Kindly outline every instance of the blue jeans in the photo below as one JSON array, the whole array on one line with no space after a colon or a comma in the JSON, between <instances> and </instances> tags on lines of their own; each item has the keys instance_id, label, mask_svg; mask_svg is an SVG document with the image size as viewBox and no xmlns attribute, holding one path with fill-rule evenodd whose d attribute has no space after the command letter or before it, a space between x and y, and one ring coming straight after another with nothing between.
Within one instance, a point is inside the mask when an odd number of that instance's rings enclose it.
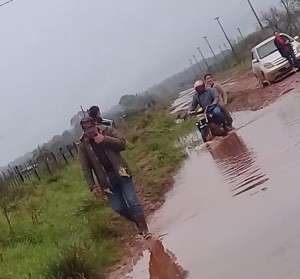
<instances>
[{"instance_id":1,"label":"blue jeans","mask_svg":"<svg viewBox=\"0 0 300 279\"><path fill-rule=\"evenodd\" d=\"M113 189L111 190L113 194L107 194L107 199L113 210L128 220L134 222L134 217L143 214L143 210L141 205L136 194L135 188L133 183L132 178L126 177L122 177L115 173L113 173L108 176Z\"/></svg>"},{"instance_id":2,"label":"blue jeans","mask_svg":"<svg viewBox=\"0 0 300 279\"><path fill-rule=\"evenodd\" d=\"M292 51L288 54L287 59L289 63L292 67L299 67L300 65L300 64L296 57L294 53L294 51Z\"/></svg>"},{"instance_id":3,"label":"blue jeans","mask_svg":"<svg viewBox=\"0 0 300 279\"><path fill-rule=\"evenodd\" d=\"M225 116L223 112L222 112L220 107L218 106L217 106L212 110L211 114L212 113L214 118L216 122L216 124L224 124L225 122Z\"/></svg>"}]
</instances>

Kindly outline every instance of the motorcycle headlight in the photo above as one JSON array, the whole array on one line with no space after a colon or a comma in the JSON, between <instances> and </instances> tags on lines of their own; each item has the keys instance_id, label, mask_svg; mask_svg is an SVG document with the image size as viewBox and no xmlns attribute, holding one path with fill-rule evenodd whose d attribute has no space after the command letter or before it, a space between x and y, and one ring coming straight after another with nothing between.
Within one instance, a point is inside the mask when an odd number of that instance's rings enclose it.
<instances>
[{"instance_id":1,"label":"motorcycle headlight","mask_svg":"<svg viewBox=\"0 0 300 279\"><path fill-rule=\"evenodd\" d=\"M263 65L266 69L270 69L274 67L274 64L270 62L268 62Z\"/></svg>"},{"instance_id":2,"label":"motorcycle headlight","mask_svg":"<svg viewBox=\"0 0 300 279\"><path fill-rule=\"evenodd\" d=\"M297 53L300 53L300 44L299 44L296 49Z\"/></svg>"}]
</instances>

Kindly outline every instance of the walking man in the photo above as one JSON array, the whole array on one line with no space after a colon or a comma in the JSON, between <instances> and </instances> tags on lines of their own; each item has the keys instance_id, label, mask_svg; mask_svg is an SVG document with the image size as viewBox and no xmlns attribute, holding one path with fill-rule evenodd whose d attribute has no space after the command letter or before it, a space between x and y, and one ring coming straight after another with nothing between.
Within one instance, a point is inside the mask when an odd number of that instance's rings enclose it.
<instances>
[{"instance_id":1,"label":"walking man","mask_svg":"<svg viewBox=\"0 0 300 279\"><path fill-rule=\"evenodd\" d=\"M85 179L91 191L96 197L100 197L102 193L105 194L111 207L116 212L128 220L136 224L140 234L147 240L152 235L149 233L142 207L137 197L132 178L132 174L126 162L120 153L126 149L126 141L113 127L100 124L94 118L87 116L82 119L80 123L84 133L80 139L79 144L79 157ZM95 182L94 175L97 179Z\"/></svg>"}]
</instances>

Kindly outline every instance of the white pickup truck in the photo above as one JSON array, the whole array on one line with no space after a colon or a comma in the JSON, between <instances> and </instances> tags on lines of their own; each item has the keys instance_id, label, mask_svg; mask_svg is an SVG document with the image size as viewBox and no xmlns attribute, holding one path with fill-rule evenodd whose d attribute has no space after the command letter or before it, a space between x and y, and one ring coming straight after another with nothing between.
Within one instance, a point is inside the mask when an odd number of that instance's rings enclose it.
<instances>
[{"instance_id":1,"label":"white pickup truck","mask_svg":"<svg viewBox=\"0 0 300 279\"><path fill-rule=\"evenodd\" d=\"M252 49L252 68L255 75L263 86L267 86L269 84L275 81L279 78L285 75L292 70L292 69L286 58L282 57L276 47L274 43L275 36L272 36L259 44ZM293 38L287 34L281 33L280 35L288 39L291 43L293 47L296 56L299 61L300 58L300 43L298 42L299 36Z\"/></svg>"}]
</instances>

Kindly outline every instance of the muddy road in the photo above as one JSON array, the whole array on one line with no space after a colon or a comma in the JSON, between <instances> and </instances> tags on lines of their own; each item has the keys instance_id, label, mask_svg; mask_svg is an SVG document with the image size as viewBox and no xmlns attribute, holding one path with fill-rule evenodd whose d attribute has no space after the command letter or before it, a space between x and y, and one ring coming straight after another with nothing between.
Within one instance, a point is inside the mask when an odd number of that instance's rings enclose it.
<instances>
[{"instance_id":1,"label":"muddy road","mask_svg":"<svg viewBox=\"0 0 300 279\"><path fill-rule=\"evenodd\" d=\"M153 217L150 226L155 235L163 235L160 240L150 241L142 257L134 266L132 272L123 277L129 279L171 279L175 278L214 279L226 278L235 279L251 279L255 278L276 279L300 279L300 223L298 219L300 208L300 99L300 92L294 91L269 107L255 112L237 112L234 117L237 130L224 139L213 142L208 148L197 147L190 150L189 158L176 178L173 190L168 193L165 203Z\"/></svg>"}]
</instances>

